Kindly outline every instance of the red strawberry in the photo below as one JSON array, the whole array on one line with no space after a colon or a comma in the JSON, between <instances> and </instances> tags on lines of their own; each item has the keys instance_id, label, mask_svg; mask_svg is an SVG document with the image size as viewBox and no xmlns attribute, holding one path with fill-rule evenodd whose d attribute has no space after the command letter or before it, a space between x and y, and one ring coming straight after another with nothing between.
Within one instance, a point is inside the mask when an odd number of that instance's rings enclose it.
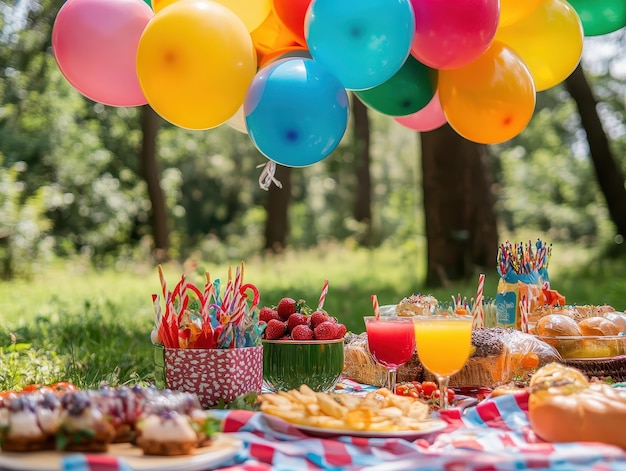
<instances>
[{"instance_id":1,"label":"red strawberry","mask_svg":"<svg viewBox=\"0 0 626 471\"><path fill-rule=\"evenodd\" d=\"M317 327L319 324L329 319L328 315L325 311L321 311L317 310L319 311L314 311L311 315L311 324L313 328Z\"/></svg>"},{"instance_id":2,"label":"red strawberry","mask_svg":"<svg viewBox=\"0 0 626 471\"><path fill-rule=\"evenodd\" d=\"M346 334L347 333L347 329L345 325L343 324L336 324L337 328L337 339L343 338Z\"/></svg>"},{"instance_id":3,"label":"red strawberry","mask_svg":"<svg viewBox=\"0 0 626 471\"><path fill-rule=\"evenodd\" d=\"M333 323L328 321L324 321L314 328L314 335L315 339L320 340L329 340L336 339L338 334L337 325Z\"/></svg>"},{"instance_id":4,"label":"red strawberry","mask_svg":"<svg viewBox=\"0 0 626 471\"><path fill-rule=\"evenodd\" d=\"M259 313L259 320L268 323L270 320L275 319L279 319L278 313L276 310L269 307L262 307Z\"/></svg>"},{"instance_id":5,"label":"red strawberry","mask_svg":"<svg viewBox=\"0 0 626 471\"><path fill-rule=\"evenodd\" d=\"M309 317L303 314L298 313L294 313L289 316L287 323L287 327L289 332L293 332L294 328L299 325L306 325L308 329Z\"/></svg>"},{"instance_id":6,"label":"red strawberry","mask_svg":"<svg viewBox=\"0 0 626 471\"><path fill-rule=\"evenodd\" d=\"M282 298L279 302L278 306L277 306L276 310L280 319L284 321L288 319L290 315L296 312L296 301L292 298Z\"/></svg>"},{"instance_id":7,"label":"red strawberry","mask_svg":"<svg viewBox=\"0 0 626 471\"><path fill-rule=\"evenodd\" d=\"M280 339L285 334L286 324L282 321L275 319L271 319L267 324L265 331L265 335L266 339L271 340Z\"/></svg>"},{"instance_id":8,"label":"red strawberry","mask_svg":"<svg viewBox=\"0 0 626 471\"><path fill-rule=\"evenodd\" d=\"M291 332L291 338L294 340L298 340L302 341L307 340L311 340L313 337L313 332L308 325L301 324L295 326Z\"/></svg>"}]
</instances>

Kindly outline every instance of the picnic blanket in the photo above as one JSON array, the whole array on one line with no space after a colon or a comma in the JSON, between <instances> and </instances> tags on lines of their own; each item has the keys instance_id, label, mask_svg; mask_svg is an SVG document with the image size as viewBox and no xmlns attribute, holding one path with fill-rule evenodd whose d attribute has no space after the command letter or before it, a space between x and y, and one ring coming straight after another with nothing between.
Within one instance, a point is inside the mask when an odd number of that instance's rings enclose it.
<instances>
[{"instance_id":1,"label":"picnic blanket","mask_svg":"<svg viewBox=\"0 0 626 471\"><path fill-rule=\"evenodd\" d=\"M219 471L318 470L347 471L435 470L454 471L470 470L475 471L551 470L562 471L626 471L626 452L616 447L595 443L569 443L555 444L544 442L533 433L528 421L528 394L503 396L483 401L474 407L444 411L439 415L448 424L445 429L415 440L348 437L322 438L309 436L285 421L258 412L238 410L220 411L224 421L224 432L231 434L243 441L244 447L238 455L221 465ZM88 457L81 460L75 457L63 470L72 471L126 471L122 463L106 465L101 461L91 468Z\"/></svg>"}]
</instances>

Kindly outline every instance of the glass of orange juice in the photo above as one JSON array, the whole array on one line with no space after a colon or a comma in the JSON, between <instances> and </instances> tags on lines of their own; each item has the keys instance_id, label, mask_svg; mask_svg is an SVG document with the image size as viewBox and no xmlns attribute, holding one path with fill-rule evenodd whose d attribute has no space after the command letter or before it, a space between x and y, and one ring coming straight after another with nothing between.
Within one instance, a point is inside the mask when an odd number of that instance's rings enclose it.
<instances>
[{"instance_id":1,"label":"glass of orange juice","mask_svg":"<svg viewBox=\"0 0 626 471\"><path fill-rule=\"evenodd\" d=\"M451 376L463 368L469 357L471 348L472 316L468 314L458 315L444 308L436 308L432 315L417 316L412 318L414 327L417 352L419 358L424 367L437 377L439 388L440 411L448 408L447 395L448 384Z\"/></svg>"}]
</instances>

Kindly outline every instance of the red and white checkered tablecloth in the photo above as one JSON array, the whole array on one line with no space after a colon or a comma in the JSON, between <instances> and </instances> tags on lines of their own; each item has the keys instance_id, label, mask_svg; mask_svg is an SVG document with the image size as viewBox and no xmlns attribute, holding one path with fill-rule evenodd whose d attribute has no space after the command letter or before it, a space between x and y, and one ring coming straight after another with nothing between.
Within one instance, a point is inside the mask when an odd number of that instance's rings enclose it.
<instances>
[{"instance_id":1,"label":"red and white checkered tablecloth","mask_svg":"<svg viewBox=\"0 0 626 471\"><path fill-rule=\"evenodd\" d=\"M344 436L325 438L309 436L283 420L257 412L237 410L220 412L224 419L224 431L240 439L245 444L237 456L222 464L219 471L316 470L349 471L401 471L405 470L492 471L544 470L557 471L626 471L626 452L614 446L590 443L547 443L536 437L528 422L528 395L507 395L484 401L464 411L453 409L441 413L441 417L449 425L444 429L416 440L368 438ZM91 456L74 457L64 464L64 471L130 471L125 464L110 460L106 463ZM355 393L360 388L355 384Z\"/></svg>"}]
</instances>

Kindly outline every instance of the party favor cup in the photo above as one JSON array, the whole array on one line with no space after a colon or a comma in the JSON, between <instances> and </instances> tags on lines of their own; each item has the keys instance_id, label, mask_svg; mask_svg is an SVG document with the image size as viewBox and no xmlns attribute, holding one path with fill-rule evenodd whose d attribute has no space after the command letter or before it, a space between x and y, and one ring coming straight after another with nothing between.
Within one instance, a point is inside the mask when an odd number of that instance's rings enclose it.
<instances>
[{"instance_id":1,"label":"party favor cup","mask_svg":"<svg viewBox=\"0 0 626 471\"><path fill-rule=\"evenodd\" d=\"M197 395L203 407L208 408L215 406L221 399L228 402L233 400L237 397L254 391L260 393L262 389L263 367L263 346L253 347L222 349L199 349L165 348L165 373L166 387L170 389L193 393Z\"/></svg>"},{"instance_id":2,"label":"party favor cup","mask_svg":"<svg viewBox=\"0 0 626 471\"><path fill-rule=\"evenodd\" d=\"M267 387L274 391L297 389L304 383L315 391L324 392L332 390L342 374L344 363L344 339L335 340L314 340L308 341L278 340L263 340L263 378Z\"/></svg>"}]
</instances>

